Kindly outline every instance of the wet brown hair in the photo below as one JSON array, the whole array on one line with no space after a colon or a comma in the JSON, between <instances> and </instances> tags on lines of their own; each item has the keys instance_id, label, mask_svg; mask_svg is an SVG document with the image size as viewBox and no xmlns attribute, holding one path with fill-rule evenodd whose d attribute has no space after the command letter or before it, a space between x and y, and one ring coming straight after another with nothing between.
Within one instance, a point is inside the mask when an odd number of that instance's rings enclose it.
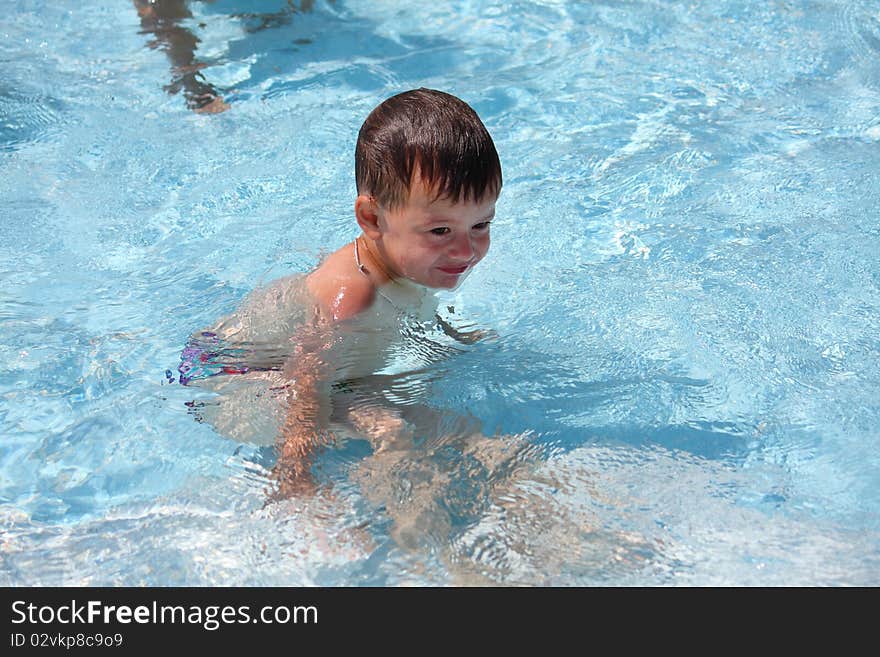
<instances>
[{"instance_id":1,"label":"wet brown hair","mask_svg":"<svg viewBox=\"0 0 880 657\"><path fill-rule=\"evenodd\" d=\"M409 195L414 175L417 170L426 187L436 193L436 198L448 198L454 202L473 200L479 202L489 194L497 196L502 186L502 172L499 158L492 139L476 112L465 102L445 92L422 88L401 93L385 100L370 113L359 132L355 154L355 171L358 194L371 194L379 204L391 209L399 207L405 203Z\"/></svg>"}]
</instances>

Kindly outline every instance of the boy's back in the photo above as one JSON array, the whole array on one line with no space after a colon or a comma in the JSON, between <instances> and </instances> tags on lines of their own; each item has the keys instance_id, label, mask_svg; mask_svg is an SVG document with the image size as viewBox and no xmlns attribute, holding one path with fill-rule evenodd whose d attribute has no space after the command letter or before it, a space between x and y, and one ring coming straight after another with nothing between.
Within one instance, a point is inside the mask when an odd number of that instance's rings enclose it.
<instances>
[{"instance_id":1,"label":"boy's back","mask_svg":"<svg viewBox=\"0 0 880 657\"><path fill-rule=\"evenodd\" d=\"M199 405L195 412L200 421L209 422L218 433L235 441L259 445L272 445L278 440L288 407L288 387L294 374L303 336L313 340L317 334L321 336L321 357L333 369L322 387L331 397L334 384L362 379L394 367L394 354L408 351L401 329L406 326L433 324L436 319L436 297L428 290L413 286L396 287L378 294L371 290L372 303L353 316L333 321L326 316L326 308L311 289L307 275L297 274L278 279L248 295L238 309L209 328L192 335L187 355L180 367L182 381L216 393L216 397Z\"/></svg>"}]
</instances>

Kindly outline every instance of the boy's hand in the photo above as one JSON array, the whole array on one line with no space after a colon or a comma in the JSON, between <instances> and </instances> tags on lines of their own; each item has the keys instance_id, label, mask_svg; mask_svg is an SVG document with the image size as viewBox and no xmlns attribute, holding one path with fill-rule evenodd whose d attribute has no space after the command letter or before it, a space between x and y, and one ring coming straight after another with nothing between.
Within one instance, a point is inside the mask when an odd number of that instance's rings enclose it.
<instances>
[{"instance_id":1,"label":"boy's hand","mask_svg":"<svg viewBox=\"0 0 880 657\"><path fill-rule=\"evenodd\" d=\"M470 344L474 344L481 341L494 341L499 339L499 334L493 329L479 329L473 331L461 333L468 341L465 343Z\"/></svg>"},{"instance_id":2,"label":"boy's hand","mask_svg":"<svg viewBox=\"0 0 880 657\"><path fill-rule=\"evenodd\" d=\"M471 345L481 341L491 340L493 341L499 338L498 333L492 329L478 329L471 331L462 331L454 327L438 315L435 315L439 325L445 334L463 344Z\"/></svg>"},{"instance_id":3,"label":"boy's hand","mask_svg":"<svg viewBox=\"0 0 880 657\"><path fill-rule=\"evenodd\" d=\"M286 499L291 497L312 496L317 492L317 486L311 472L311 461L316 449L333 441L333 434L321 435L304 427L293 431L289 430L285 431L283 440L279 441L279 457L272 474L278 483L278 487L271 497L276 500Z\"/></svg>"}]
</instances>

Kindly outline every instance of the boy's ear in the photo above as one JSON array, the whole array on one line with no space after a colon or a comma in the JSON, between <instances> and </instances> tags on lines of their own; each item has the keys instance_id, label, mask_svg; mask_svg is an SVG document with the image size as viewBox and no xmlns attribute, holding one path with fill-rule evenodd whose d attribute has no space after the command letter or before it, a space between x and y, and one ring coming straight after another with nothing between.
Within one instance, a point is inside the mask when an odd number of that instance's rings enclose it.
<instances>
[{"instance_id":1,"label":"boy's ear","mask_svg":"<svg viewBox=\"0 0 880 657\"><path fill-rule=\"evenodd\" d=\"M366 236L374 240L380 238L378 207L372 196L362 194L358 196L355 202L355 213L357 221Z\"/></svg>"}]
</instances>

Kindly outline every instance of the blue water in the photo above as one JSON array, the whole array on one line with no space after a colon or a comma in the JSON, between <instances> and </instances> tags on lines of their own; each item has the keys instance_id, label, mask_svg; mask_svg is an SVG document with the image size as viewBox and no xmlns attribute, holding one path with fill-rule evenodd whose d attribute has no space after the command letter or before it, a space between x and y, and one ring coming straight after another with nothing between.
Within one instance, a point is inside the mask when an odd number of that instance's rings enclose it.
<instances>
[{"instance_id":1,"label":"blue water","mask_svg":"<svg viewBox=\"0 0 880 657\"><path fill-rule=\"evenodd\" d=\"M488 583L579 585L877 585L880 581L880 77L880 4L877 0L520 2L421 3L344 1L307 3L231 0L185 3L164 31L141 21L134 3L21 1L6 6L0 28L0 583L7 585L374 585ZM394 92L420 86L449 90L472 104L494 136L506 175L490 252L460 290L444 299L460 322L495 330L498 338L466 349L432 369L437 406L481 420L487 433L529 435L532 470L491 503L478 501L479 476L449 456L450 488L435 506L455 512L446 533L398 539L389 508L354 473L370 451L356 441L321 455L324 495L273 503L266 500L273 450L223 436L186 406L203 393L167 380L189 335L234 309L250 290L279 276L303 271L355 236L353 150L358 127L371 108ZM205 92L229 106L218 114L196 112Z\"/></svg>"}]
</instances>

